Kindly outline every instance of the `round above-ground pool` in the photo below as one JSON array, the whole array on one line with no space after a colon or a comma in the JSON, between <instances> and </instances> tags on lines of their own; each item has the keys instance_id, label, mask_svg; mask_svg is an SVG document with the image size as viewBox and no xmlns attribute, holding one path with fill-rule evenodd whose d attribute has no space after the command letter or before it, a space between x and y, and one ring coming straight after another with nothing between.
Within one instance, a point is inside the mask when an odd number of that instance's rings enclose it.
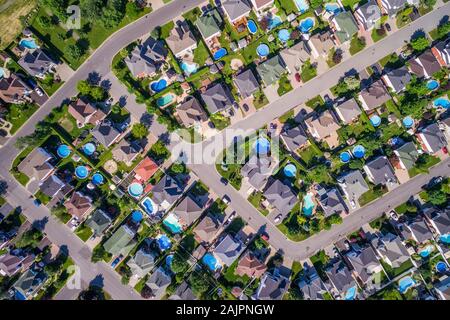
<instances>
[{"instance_id":1,"label":"round above-ground pool","mask_svg":"<svg viewBox=\"0 0 450 320\"><path fill-rule=\"evenodd\" d=\"M409 276L407 276L399 280L399 290L401 294L405 293L408 289L416 284L416 282Z\"/></svg>"},{"instance_id":2,"label":"round above-ground pool","mask_svg":"<svg viewBox=\"0 0 450 320\"><path fill-rule=\"evenodd\" d=\"M340 159L342 163L348 163L350 161L351 157L350 153L348 152L342 152L340 155Z\"/></svg>"},{"instance_id":3,"label":"round above-ground pool","mask_svg":"<svg viewBox=\"0 0 450 320\"><path fill-rule=\"evenodd\" d=\"M254 146L254 148L257 154L265 154L269 153L270 149L270 143L268 139L264 138L258 138L255 143Z\"/></svg>"},{"instance_id":4,"label":"round above-ground pool","mask_svg":"<svg viewBox=\"0 0 450 320\"><path fill-rule=\"evenodd\" d=\"M102 175L99 173L95 173L92 177L92 183L95 185L100 185L104 183L104 179L103 175Z\"/></svg>"},{"instance_id":5,"label":"round above-ground pool","mask_svg":"<svg viewBox=\"0 0 450 320\"><path fill-rule=\"evenodd\" d=\"M36 43L34 39L22 39L19 43L19 45L25 48L30 49L36 49L40 47L36 44Z\"/></svg>"},{"instance_id":6,"label":"round above-ground pool","mask_svg":"<svg viewBox=\"0 0 450 320\"><path fill-rule=\"evenodd\" d=\"M75 173L76 177L80 179L85 179L89 175L89 171L87 167L85 166L78 166L77 168L76 166Z\"/></svg>"},{"instance_id":7,"label":"round above-ground pool","mask_svg":"<svg viewBox=\"0 0 450 320\"><path fill-rule=\"evenodd\" d=\"M61 158L67 158L71 153L71 151L68 145L62 144L57 149L57 155Z\"/></svg>"},{"instance_id":8,"label":"round above-ground pool","mask_svg":"<svg viewBox=\"0 0 450 320\"><path fill-rule=\"evenodd\" d=\"M138 223L142 221L143 219L143 215L141 211L137 210L133 211L132 213L131 220L132 218L133 222Z\"/></svg>"},{"instance_id":9,"label":"round above-ground pool","mask_svg":"<svg viewBox=\"0 0 450 320\"><path fill-rule=\"evenodd\" d=\"M378 127L381 123L381 119L378 115L374 115L370 117L370 121L371 123L374 127Z\"/></svg>"},{"instance_id":10,"label":"round above-ground pool","mask_svg":"<svg viewBox=\"0 0 450 320\"><path fill-rule=\"evenodd\" d=\"M263 43L259 45L258 46L256 49L257 53L260 57L265 57L269 55L270 51L270 49L268 45Z\"/></svg>"},{"instance_id":11,"label":"round above-ground pool","mask_svg":"<svg viewBox=\"0 0 450 320\"><path fill-rule=\"evenodd\" d=\"M299 29L302 33L308 33L314 26L314 20L311 18L306 18L300 22Z\"/></svg>"},{"instance_id":12,"label":"round above-ground pool","mask_svg":"<svg viewBox=\"0 0 450 320\"><path fill-rule=\"evenodd\" d=\"M441 242L448 245L449 243L450 245L450 233L442 235L441 235L439 239L440 239Z\"/></svg>"},{"instance_id":13,"label":"round above-ground pool","mask_svg":"<svg viewBox=\"0 0 450 320\"><path fill-rule=\"evenodd\" d=\"M305 216L309 217L313 215L315 204L313 198L313 194L309 192L304 196L303 201L303 206L302 211Z\"/></svg>"},{"instance_id":14,"label":"round above-ground pool","mask_svg":"<svg viewBox=\"0 0 450 320\"><path fill-rule=\"evenodd\" d=\"M402 122L405 128L409 129L409 128L413 127L414 123L414 121L412 117L408 116L404 118Z\"/></svg>"},{"instance_id":15,"label":"round above-ground pool","mask_svg":"<svg viewBox=\"0 0 450 320\"><path fill-rule=\"evenodd\" d=\"M214 60L218 60L222 58L228 54L228 50L227 52L226 48L221 48L215 52L213 56Z\"/></svg>"},{"instance_id":16,"label":"round above-ground pool","mask_svg":"<svg viewBox=\"0 0 450 320\"><path fill-rule=\"evenodd\" d=\"M447 272L448 268L446 264L444 263L446 262L440 261L436 264L435 268L438 273L443 273Z\"/></svg>"},{"instance_id":17,"label":"round above-ground pool","mask_svg":"<svg viewBox=\"0 0 450 320\"><path fill-rule=\"evenodd\" d=\"M278 33L278 37L280 41L285 42L287 42L289 40L290 36L290 32L286 29L281 29Z\"/></svg>"},{"instance_id":18,"label":"round above-ground pool","mask_svg":"<svg viewBox=\"0 0 450 320\"><path fill-rule=\"evenodd\" d=\"M94 144L90 142L84 145L82 149L84 154L88 155L92 155L95 152L96 148Z\"/></svg>"},{"instance_id":19,"label":"round above-ground pool","mask_svg":"<svg viewBox=\"0 0 450 320\"><path fill-rule=\"evenodd\" d=\"M250 20L248 20L247 25L247 27L249 31L251 34L255 34L257 31L257 26L255 22L256 21Z\"/></svg>"},{"instance_id":20,"label":"round above-ground pool","mask_svg":"<svg viewBox=\"0 0 450 320\"><path fill-rule=\"evenodd\" d=\"M355 157L358 158L363 158L365 155L365 149L362 145L358 145L354 147L352 152Z\"/></svg>"},{"instance_id":21,"label":"round above-ground pool","mask_svg":"<svg viewBox=\"0 0 450 320\"><path fill-rule=\"evenodd\" d=\"M211 271L216 271L219 267L217 260L214 256L214 255L210 253L207 253L203 256L202 261Z\"/></svg>"},{"instance_id":22,"label":"round above-ground pool","mask_svg":"<svg viewBox=\"0 0 450 320\"><path fill-rule=\"evenodd\" d=\"M286 165L283 170L285 176L291 178L296 176L297 170L296 166L294 164L290 163Z\"/></svg>"},{"instance_id":23,"label":"round above-ground pool","mask_svg":"<svg viewBox=\"0 0 450 320\"><path fill-rule=\"evenodd\" d=\"M128 188L128 192L131 196L136 197L138 197L142 195L143 191L143 187L140 183L134 182L135 183L131 183Z\"/></svg>"},{"instance_id":24,"label":"round above-ground pool","mask_svg":"<svg viewBox=\"0 0 450 320\"><path fill-rule=\"evenodd\" d=\"M164 234L160 234L156 239L157 239L157 243L161 251L167 250L171 248L171 242L167 235Z\"/></svg>"},{"instance_id":25,"label":"round above-ground pool","mask_svg":"<svg viewBox=\"0 0 450 320\"><path fill-rule=\"evenodd\" d=\"M441 97L436 99L435 99L433 103L434 107L440 107L446 109L448 109L450 106L450 102L447 98Z\"/></svg>"},{"instance_id":26,"label":"round above-ground pool","mask_svg":"<svg viewBox=\"0 0 450 320\"><path fill-rule=\"evenodd\" d=\"M439 82L436 80L432 79L428 81L426 85L428 89L428 90L432 91L436 90L439 86Z\"/></svg>"},{"instance_id":27,"label":"round above-ground pool","mask_svg":"<svg viewBox=\"0 0 450 320\"><path fill-rule=\"evenodd\" d=\"M152 82L150 86L151 90L155 92L156 93L158 93L164 90L167 86L167 81L165 79L161 79L158 81Z\"/></svg>"}]
</instances>

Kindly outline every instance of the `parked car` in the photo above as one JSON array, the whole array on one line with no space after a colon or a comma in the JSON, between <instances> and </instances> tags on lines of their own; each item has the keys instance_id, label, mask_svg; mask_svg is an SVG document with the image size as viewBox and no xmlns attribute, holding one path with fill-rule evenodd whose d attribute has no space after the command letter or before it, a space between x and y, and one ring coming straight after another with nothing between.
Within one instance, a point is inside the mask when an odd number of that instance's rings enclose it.
<instances>
[{"instance_id":1,"label":"parked car","mask_svg":"<svg viewBox=\"0 0 450 320\"><path fill-rule=\"evenodd\" d=\"M37 207L39 207L41 205L41 201L39 199L35 199L33 202L33 204Z\"/></svg>"},{"instance_id":2,"label":"parked car","mask_svg":"<svg viewBox=\"0 0 450 320\"><path fill-rule=\"evenodd\" d=\"M119 262L120 262L123 257L122 253L121 255L120 255L115 259L114 260L111 264L111 267L114 268L116 267Z\"/></svg>"},{"instance_id":3,"label":"parked car","mask_svg":"<svg viewBox=\"0 0 450 320\"><path fill-rule=\"evenodd\" d=\"M298 73L296 73L295 76L295 78L297 82L301 82L301 75Z\"/></svg>"},{"instance_id":4,"label":"parked car","mask_svg":"<svg viewBox=\"0 0 450 320\"><path fill-rule=\"evenodd\" d=\"M37 87L35 89L36 94L41 97L43 96L43 93L41 89Z\"/></svg>"},{"instance_id":5,"label":"parked car","mask_svg":"<svg viewBox=\"0 0 450 320\"><path fill-rule=\"evenodd\" d=\"M234 218L236 216L236 212L234 210L230 215L228 219L227 220L227 224L231 222Z\"/></svg>"},{"instance_id":6,"label":"parked car","mask_svg":"<svg viewBox=\"0 0 450 320\"><path fill-rule=\"evenodd\" d=\"M386 29L389 33L391 31L391 27L390 24L386 23L385 26Z\"/></svg>"},{"instance_id":7,"label":"parked car","mask_svg":"<svg viewBox=\"0 0 450 320\"><path fill-rule=\"evenodd\" d=\"M228 195L224 195L222 198L222 200L226 205L227 203L227 205L231 203L231 200Z\"/></svg>"},{"instance_id":8,"label":"parked car","mask_svg":"<svg viewBox=\"0 0 450 320\"><path fill-rule=\"evenodd\" d=\"M268 234L267 233L263 233L262 235L261 233L261 238L266 241L269 241L270 238Z\"/></svg>"},{"instance_id":9,"label":"parked car","mask_svg":"<svg viewBox=\"0 0 450 320\"><path fill-rule=\"evenodd\" d=\"M425 185L424 189L428 189L427 190L431 189L442 182L443 181L443 177L442 176L439 176L432 178L427 185Z\"/></svg>"},{"instance_id":10,"label":"parked car","mask_svg":"<svg viewBox=\"0 0 450 320\"><path fill-rule=\"evenodd\" d=\"M389 215L393 220L398 221L399 217L397 213L393 210L392 209L389 213Z\"/></svg>"},{"instance_id":11,"label":"parked car","mask_svg":"<svg viewBox=\"0 0 450 320\"><path fill-rule=\"evenodd\" d=\"M280 221L282 217L282 215L280 214L276 216L274 220L274 224L275 223L281 222Z\"/></svg>"},{"instance_id":12,"label":"parked car","mask_svg":"<svg viewBox=\"0 0 450 320\"><path fill-rule=\"evenodd\" d=\"M228 181L226 178L222 177L220 180L221 183L226 186L226 184L227 186L229 182Z\"/></svg>"}]
</instances>

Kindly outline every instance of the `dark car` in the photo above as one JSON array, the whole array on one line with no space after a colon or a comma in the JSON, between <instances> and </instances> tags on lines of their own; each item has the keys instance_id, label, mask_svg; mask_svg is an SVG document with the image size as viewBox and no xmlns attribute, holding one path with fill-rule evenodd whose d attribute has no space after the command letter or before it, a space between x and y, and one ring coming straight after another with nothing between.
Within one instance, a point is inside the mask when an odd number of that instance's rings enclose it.
<instances>
[{"instance_id":1,"label":"dark car","mask_svg":"<svg viewBox=\"0 0 450 320\"><path fill-rule=\"evenodd\" d=\"M119 262L120 262L123 257L123 255L119 255L111 264L111 267L114 268L116 267Z\"/></svg>"},{"instance_id":2,"label":"dark car","mask_svg":"<svg viewBox=\"0 0 450 320\"><path fill-rule=\"evenodd\" d=\"M439 184L443 181L443 177L442 176L438 176L433 178L432 178L428 184L423 188L427 190L428 190L433 188Z\"/></svg>"},{"instance_id":3,"label":"dark car","mask_svg":"<svg viewBox=\"0 0 450 320\"><path fill-rule=\"evenodd\" d=\"M37 207L39 207L41 205L41 201L39 199L35 199L33 202L33 204Z\"/></svg>"},{"instance_id":4,"label":"dark car","mask_svg":"<svg viewBox=\"0 0 450 320\"><path fill-rule=\"evenodd\" d=\"M391 31L391 27L387 22L385 25L386 30L389 32Z\"/></svg>"},{"instance_id":5,"label":"dark car","mask_svg":"<svg viewBox=\"0 0 450 320\"><path fill-rule=\"evenodd\" d=\"M227 184L229 183L227 179L222 177L220 180L221 183L225 185L229 185Z\"/></svg>"},{"instance_id":6,"label":"dark car","mask_svg":"<svg viewBox=\"0 0 450 320\"><path fill-rule=\"evenodd\" d=\"M296 73L295 76L295 78L297 82L301 82L301 75L298 73Z\"/></svg>"}]
</instances>

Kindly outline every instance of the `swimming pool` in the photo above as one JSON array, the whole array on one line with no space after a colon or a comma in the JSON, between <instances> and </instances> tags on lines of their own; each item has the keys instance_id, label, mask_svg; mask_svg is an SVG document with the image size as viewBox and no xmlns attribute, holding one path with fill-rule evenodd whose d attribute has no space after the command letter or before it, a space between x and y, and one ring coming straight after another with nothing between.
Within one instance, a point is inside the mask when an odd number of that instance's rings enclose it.
<instances>
[{"instance_id":1,"label":"swimming pool","mask_svg":"<svg viewBox=\"0 0 450 320\"><path fill-rule=\"evenodd\" d=\"M325 5L325 9L326 11L335 15L339 13L342 10L338 3L326 3Z\"/></svg>"},{"instance_id":2,"label":"swimming pool","mask_svg":"<svg viewBox=\"0 0 450 320\"><path fill-rule=\"evenodd\" d=\"M378 127L381 123L381 119L378 115L374 115L370 117L370 121L371 123L374 127Z\"/></svg>"},{"instance_id":3,"label":"swimming pool","mask_svg":"<svg viewBox=\"0 0 450 320\"><path fill-rule=\"evenodd\" d=\"M197 72L198 70L198 64L194 63L191 63L184 61L181 63L181 67L184 72L188 75L190 75Z\"/></svg>"},{"instance_id":4,"label":"swimming pool","mask_svg":"<svg viewBox=\"0 0 450 320\"><path fill-rule=\"evenodd\" d=\"M299 29L302 33L308 33L314 26L314 19L310 18L306 18L300 22Z\"/></svg>"},{"instance_id":5,"label":"swimming pool","mask_svg":"<svg viewBox=\"0 0 450 320\"><path fill-rule=\"evenodd\" d=\"M131 183L128 188L128 193L132 196L136 198L140 197L142 195L143 191L143 187L140 183L134 182L135 183Z\"/></svg>"},{"instance_id":6,"label":"swimming pool","mask_svg":"<svg viewBox=\"0 0 450 320\"><path fill-rule=\"evenodd\" d=\"M220 266L217 261L213 254L209 253L207 253L203 256L202 261L211 271L216 271Z\"/></svg>"},{"instance_id":7,"label":"swimming pool","mask_svg":"<svg viewBox=\"0 0 450 320\"><path fill-rule=\"evenodd\" d=\"M168 255L165 259L166 266L170 268L171 270L172 264L172 263L174 255L173 254L169 254L171 255Z\"/></svg>"},{"instance_id":8,"label":"swimming pool","mask_svg":"<svg viewBox=\"0 0 450 320\"><path fill-rule=\"evenodd\" d=\"M22 39L19 43L19 45L25 48L30 49L36 49L40 47L36 44L36 43L34 39Z\"/></svg>"},{"instance_id":9,"label":"swimming pool","mask_svg":"<svg viewBox=\"0 0 450 320\"><path fill-rule=\"evenodd\" d=\"M414 121L412 117L408 116L403 119L403 125L406 126L404 127L408 129L410 128L414 125Z\"/></svg>"},{"instance_id":10,"label":"swimming pool","mask_svg":"<svg viewBox=\"0 0 450 320\"><path fill-rule=\"evenodd\" d=\"M95 152L96 148L94 144L90 142L86 144L85 144L82 149L85 154L89 156L90 155L91 155Z\"/></svg>"},{"instance_id":11,"label":"swimming pool","mask_svg":"<svg viewBox=\"0 0 450 320\"><path fill-rule=\"evenodd\" d=\"M281 24L282 24L282 21L280 17L275 15L270 18L269 26L269 30L271 30L275 28Z\"/></svg>"},{"instance_id":12,"label":"swimming pool","mask_svg":"<svg viewBox=\"0 0 450 320\"><path fill-rule=\"evenodd\" d=\"M3 76L4 78L5 73L4 69L0 67L0 80Z\"/></svg>"},{"instance_id":13,"label":"swimming pool","mask_svg":"<svg viewBox=\"0 0 450 320\"><path fill-rule=\"evenodd\" d=\"M166 234L161 234L156 237L157 243L160 249L160 250L164 251L170 249L171 247L171 242L169 238L168 238Z\"/></svg>"},{"instance_id":14,"label":"swimming pool","mask_svg":"<svg viewBox=\"0 0 450 320\"><path fill-rule=\"evenodd\" d=\"M228 54L228 52L225 48L221 48L215 52L213 56L214 60L218 60L222 58Z\"/></svg>"},{"instance_id":15,"label":"swimming pool","mask_svg":"<svg viewBox=\"0 0 450 320\"><path fill-rule=\"evenodd\" d=\"M350 153L348 152L342 152L340 155L340 159L342 163L348 163L350 161L351 157Z\"/></svg>"},{"instance_id":16,"label":"swimming pool","mask_svg":"<svg viewBox=\"0 0 450 320\"><path fill-rule=\"evenodd\" d=\"M284 175L287 177L292 178L296 176L297 170L296 166L294 164L290 163L284 167Z\"/></svg>"},{"instance_id":17,"label":"swimming pool","mask_svg":"<svg viewBox=\"0 0 450 320\"><path fill-rule=\"evenodd\" d=\"M426 258L433 252L434 248L434 246L430 245L420 251L419 254L422 258Z\"/></svg>"},{"instance_id":18,"label":"swimming pool","mask_svg":"<svg viewBox=\"0 0 450 320\"><path fill-rule=\"evenodd\" d=\"M400 293L404 293L410 288L416 284L416 282L409 276L407 276L399 280L399 289Z\"/></svg>"},{"instance_id":19,"label":"swimming pool","mask_svg":"<svg viewBox=\"0 0 450 320\"><path fill-rule=\"evenodd\" d=\"M149 197L145 197L143 201L141 203L143 207L147 214L152 215L156 212L156 205Z\"/></svg>"},{"instance_id":20,"label":"swimming pool","mask_svg":"<svg viewBox=\"0 0 450 320\"><path fill-rule=\"evenodd\" d=\"M269 55L270 51L269 46L267 44L261 43L263 44L258 45L257 49L256 47L257 54L261 57L265 57Z\"/></svg>"},{"instance_id":21,"label":"swimming pool","mask_svg":"<svg viewBox=\"0 0 450 320\"><path fill-rule=\"evenodd\" d=\"M309 8L309 4L304 0L294 0L295 3L299 11L299 12L303 13L307 11Z\"/></svg>"},{"instance_id":22,"label":"swimming pool","mask_svg":"<svg viewBox=\"0 0 450 320\"><path fill-rule=\"evenodd\" d=\"M60 145L57 149L57 155L62 158L67 158L71 153L71 151L68 145L62 144L64 145Z\"/></svg>"},{"instance_id":23,"label":"swimming pool","mask_svg":"<svg viewBox=\"0 0 450 320\"><path fill-rule=\"evenodd\" d=\"M290 36L290 32L286 29L281 29L278 33L278 39L283 42L287 42L289 40Z\"/></svg>"},{"instance_id":24,"label":"swimming pool","mask_svg":"<svg viewBox=\"0 0 450 320\"><path fill-rule=\"evenodd\" d=\"M92 183L95 185L100 185L104 183L104 177L99 173L95 173L92 177Z\"/></svg>"},{"instance_id":25,"label":"swimming pool","mask_svg":"<svg viewBox=\"0 0 450 320\"><path fill-rule=\"evenodd\" d=\"M352 300L356 297L357 289L357 288L358 287L354 286L350 288L346 291L345 298L345 300Z\"/></svg>"},{"instance_id":26,"label":"swimming pool","mask_svg":"<svg viewBox=\"0 0 450 320\"><path fill-rule=\"evenodd\" d=\"M259 154L265 154L269 153L270 149L270 143L268 139L264 138L258 138L255 143L254 146L254 150Z\"/></svg>"},{"instance_id":27,"label":"swimming pool","mask_svg":"<svg viewBox=\"0 0 450 320\"><path fill-rule=\"evenodd\" d=\"M355 157L358 158L363 158L365 155L365 149L362 145L358 145L354 147L352 152Z\"/></svg>"},{"instance_id":28,"label":"swimming pool","mask_svg":"<svg viewBox=\"0 0 450 320\"><path fill-rule=\"evenodd\" d=\"M136 210L132 212L131 219L132 219L134 223L140 223L143 219L143 215L141 211L137 210Z\"/></svg>"},{"instance_id":29,"label":"swimming pool","mask_svg":"<svg viewBox=\"0 0 450 320\"><path fill-rule=\"evenodd\" d=\"M303 206L302 211L305 216L310 217L313 213L315 205L313 198L313 194L309 192L306 195L303 199Z\"/></svg>"},{"instance_id":30,"label":"swimming pool","mask_svg":"<svg viewBox=\"0 0 450 320\"><path fill-rule=\"evenodd\" d=\"M247 27L249 31L251 34L255 34L257 31L257 27L256 23L252 20L248 20L247 25Z\"/></svg>"},{"instance_id":31,"label":"swimming pool","mask_svg":"<svg viewBox=\"0 0 450 320\"><path fill-rule=\"evenodd\" d=\"M158 93L164 90L167 86L167 81L165 79L161 79L158 81L152 82L150 86L151 90L155 92L156 93Z\"/></svg>"},{"instance_id":32,"label":"swimming pool","mask_svg":"<svg viewBox=\"0 0 450 320\"><path fill-rule=\"evenodd\" d=\"M160 107L167 106L165 105L171 104L175 96L174 95L169 93L169 94L166 95L157 99L157 105Z\"/></svg>"},{"instance_id":33,"label":"swimming pool","mask_svg":"<svg viewBox=\"0 0 450 320\"><path fill-rule=\"evenodd\" d=\"M440 239L441 242L448 245L449 243L450 245L450 233L442 235L441 235L439 239Z\"/></svg>"},{"instance_id":34,"label":"swimming pool","mask_svg":"<svg viewBox=\"0 0 450 320\"><path fill-rule=\"evenodd\" d=\"M436 107L440 107L446 109L448 109L450 106L450 102L447 98L441 97L434 100L433 105Z\"/></svg>"},{"instance_id":35,"label":"swimming pool","mask_svg":"<svg viewBox=\"0 0 450 320\"><path fill-rule=\"evenodd\" d=\"M89 174L88 168L85 166L78 166L75 170L75 174L77 178L81 179L85 179Z\"/></svg>"},{"instance_id":36,"label":"swimming pool","mask_svg":"<svg viewBox=\"0 0 450 320\"><path fill-rule=\"evenodd\" d=\"M445 273L448 269L447 265L443 261L439 261L436 265L435 268L438 273Z\"/></svg>"},{"instance_id":37,"label":"swimming pool","mask_svg":"<svg viewBox=\"0 0 450 320\"><path fill-rule=\"evenodd\" d=\"M428 90L432 91L436 90L439 86L439 82L433 79L432 79L428 81L426 85L428 89Z\"/></svg>"},{"instance_id":38,"label":"swimming pool","mask_svg":"<svg viewBox=\"0 0 450 320\"><path fill-rule=\"evenodd\" d=\"M183 229L178 219L174 214L170 213L163 221L163 224L167 227L168 227L171 232L175 234L181 233L183 230Z\"/></svg>"}]
</instances>

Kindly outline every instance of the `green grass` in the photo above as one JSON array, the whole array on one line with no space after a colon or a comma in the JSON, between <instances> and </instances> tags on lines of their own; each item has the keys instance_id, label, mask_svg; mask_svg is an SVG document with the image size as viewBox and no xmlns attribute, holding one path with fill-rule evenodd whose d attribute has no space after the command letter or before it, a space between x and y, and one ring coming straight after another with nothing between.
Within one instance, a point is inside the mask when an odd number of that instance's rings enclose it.
<instances>
[{"instance_id":1,"label":"green grass","mask_svg":"<svg viewBox=\"0 0 450 320\"><path fill-rule=\"evenodd\" d=\"M430 168L440 162L439 158L435 156L426 155L425 158L425 163L423 164L419 167L417 165L409 170L408 173L411 178L419 174L426 173L428 173Z\"/></svg>"},{"instance_id":2,"label":"green grass","mask_svg":"<svg viewBox=\"0 0 450 320\"><path fill-rule=\"evenodd\" d=\"M395 69L401 67L403 64L400 59L396 53L392 53L379 60L379 64L384 68L385 67L387 67L391 69Z\"/></svg>"},{"instance_id":3,"label":"green grass","mask_svg":"<svg viewBox=\"0 0 450 320\"><path fill-rule=\"evenodd\" d=\"M302 263L298 261L294 261L291 268L291 280L296 280L299 274L303 269Z\"/></svg>"},{"instance_id":4,"label":"green grass","mask_svg":"<svg viewBox=\"0 0 450 320\"><path fill-rule=\"evenodd\" d=\"M343 0L342 3L345 8L349 9L353 9L356 5L360 3L364 2L366 1L358 0Z\"/></svg>"},{"instance_id":5,"label":"green grass","mask_svg":"<svg viewBox=\"0 0 450 320\"><path fill-rule=\"evenodd\" d=\"M304 161L307 167L310 167L314 165L316 158L320 157L324 154L322 152L318 152L321 150L317 150L317 148L313 145L309 145L301 150L299 153L300 158Z\"/></svg>"},{"instance_id":6,"label":"green grass","mask_svg":"<svg viewBox=\"0 0 450 320\"><path fill-rule=\"evenodd\" d=\"M380 260L381 263L391 279L397 277L397 276L402 274L413 267L413 264L411 260L410 259L406 261L399 267L397 268L393 268L386 263L382 260Z\"/></svg>"},{"instance_id":7,"label":"green grass","mask_svg":"<svg viewBox=\"0 0 450 320\"><path fill-rule=\"evenodd\" d=\"M207 59L210 58L210 54L209 51L206 46L202 40L201 40L199 41L198 42L197 47L194 51L194 62L198 64L200 66L204 66L206 62Z\"/></svg>"},{"instance_id":8,"label":"green grass","mask_svg":"<svg viewBox=\"0 0 450 320\"><path fill-rule=\"evenodd\" d=\"M378 186L375 187L361 195L361 196L359 199L359 203L362 207L363 206L379 198L384 194L388 191L387 190Z\"/></svg>"},{"instance_id":9,"label":"green grass","mask_svg":"<svg viewBox=\"0 0 450 320\"><path fill-rule=\"evenodd\" d=\"M387 32L386 31L382 32L383 31L377 31L382 29L380 29L374 28L372 31L371 35L372 39L375 43L379 41L387 36ZM384 26L382 26L382 27L384 31Z\"/></svg>"},{"instance_id":10,"label":"green grass","mask_svg":"<svg viewBox=\"0 0 450 320\"><path fill-rule=\"evenodd\" d=\"M318 107L323 106L325 102L321 96L319 95L317 95L317 96L311 99L306 102L305 101L305 105L313 109L316 109Z\"/></svg>"},{"instance_id":11,"label":"green grass","mask_svg":"<svg viewBox=\"0 0 450 320\"><path fill-rule=\"evenodd\" d=\"M36 0L16 0L12 1L8 0L0 0L0 6L2 6L2 10L0 10L0 30L2 30L1 34L0 45L0 49L6 48L17 36L23 29L23 25L22 18L27 16L35 7L38 1Z\"/></svg>"},{"instance_id":12,"label":"green grass","mask_svg":"<svg viewBox=\"0 0 450 320\"><path fill-rule=\"evenodd\" d=\"M293 0L276 0L275 3L276 7L280 9L287 15L291 14L292 13L298 13L299 11L296 5Z\"/></svg>"},{"instance_id":13,"label":"green grass","mask_svg":"<svg viewBox=\"0 0 450 320\"><path fill-rule=\"evenodd\" d=\"M256 191L255 191L248 197L248 201L262 214L266 217L269 213L269 211L261 206L262 199L263 195L262 192Z\"/></svg>"},{"instance_id":14,"label":"green grass","mask_svg":"<svg viewBox=\"0 0 450 320\"><path fill-rule=\"evenodd\" d=\"M278 120L282 123L286 123L288 120L293 119L295 114L294 115L294 111L293 109L289 111L280 117L279 118Z\"/></svg>"},{"instance_id":15,"label":"green grass","mask_svg":"<svg viewBox=\"0 0 450 320\"><path fill-rule=\"evenodd\" d=\"M317 71L316 67L313 66L309 60L302 65L301 76L301 78L303 82L306 82L312 79L317 76Z\"/></svg>"},{"instance_id":16,"label":"green grass","mask_svg":"<svg viewBox=\"0 0 450 320\"><path fill-rule=\"evenodd\" d=\"M279 96L282 96L289 92L293 90L293 88L287 76L288 75L284 75L280 78L279 82L279 86L277 92Z\"/></svg>"},{"instance_id":17,"label":"green grass","mask_svg":"<svg viewBox=\"0 0 450 320\"><path fill-rule=\"evenodd\" d=\"M254 94L254 98L253 102L256 109L258 109L262 108L269 103L268 99L267 98L262 90L260 90Z\"/></svg>"},{"instance_id":18,"label":"green grass","mask_svg":"<svg viewBox=\"0 0 450 320\"><path fill-rule=\"evenodd\" d=\"M41 191L40 190L34 195L36 199L40 201L41 203L45 205L49 203L51 199L50 197L45 194Z\"/></svg>"},{"instance_id":19,"label":"green grass","mask_svg":"<svg viewBox=\"0 0 450 320\"><path fill-rule=\"evenodd\" d=\"M93 230L83 224L75 231L75 234L84 242L85 242L92 236L93 232Z\"/></svg>"},{"instance_id":20,"label":"green grass","mask_svg":"<svg viewBox=\"0 0 450 320\"><path fill-rule=\"evenodd\" d=\"M6 115L5 119L12 124L12 128L10 132L12 134L16 133L25 122L37 111L39 107L34 104L21 104L19 105L13 104L9 106L9 111Z\"/></svg>"},{"instance_id":21,"label":"green grass","mask_svg":"<svg viewBox=\"0 0 450 320\"><path fill-rule=\"evenodd\" d=\"M358 34L355 34L352 38L350 44L350 48L349 50L351 55L354 55L364 49L366 45L364 41L361 40L358 36Z\"/></svg>"}]
</instances>

